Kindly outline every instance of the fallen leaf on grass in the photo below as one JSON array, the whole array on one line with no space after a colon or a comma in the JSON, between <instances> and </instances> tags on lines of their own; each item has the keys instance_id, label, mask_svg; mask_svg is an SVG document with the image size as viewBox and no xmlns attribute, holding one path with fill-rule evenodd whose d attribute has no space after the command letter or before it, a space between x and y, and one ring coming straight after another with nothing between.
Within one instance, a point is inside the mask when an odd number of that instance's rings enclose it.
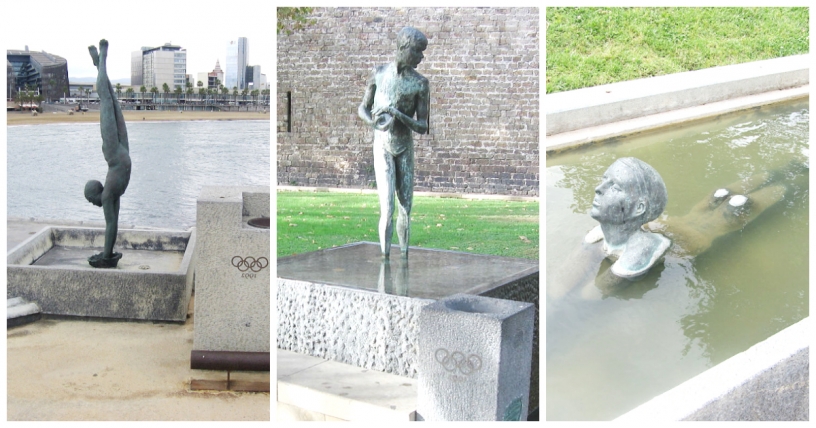
<instances>
[{"instance_id":1,"label":"fallen leaf on grass","mask_svg":"<svg viewBox=\"0 0 816 428\"><path fill-rule=\"evenodd\" d=\"M297 225L298 224L291 223L290 222L289 227L296 227Z\"/></svg>"},{"instance_id":2,"label":"fallen leaf on grass","mask_svg":"<svg viewBox=\"0 0 816 428\"><path fill-rule=\"evenodd\" d=\"M519 236L520 240L526 243L530 243L531 241L525 236Z\"/></svg>"}]
</instances>

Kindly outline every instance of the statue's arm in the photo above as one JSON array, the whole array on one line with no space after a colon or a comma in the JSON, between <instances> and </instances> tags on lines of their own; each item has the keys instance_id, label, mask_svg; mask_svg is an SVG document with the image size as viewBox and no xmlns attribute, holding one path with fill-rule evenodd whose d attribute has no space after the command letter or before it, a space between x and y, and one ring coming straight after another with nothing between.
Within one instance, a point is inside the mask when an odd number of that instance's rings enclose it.
<instances>
[{"instance_id":1,"label":"statue's arm","mask_svg":"<svg viewBox=\"0 0 816 428\"><path fill-rule=\"evenodd\" d=\"M376 90L376 83L374 77L375 70L372 74L367 83L366 90L361 103L358 108L358 115L368 126L373 127L375 123L372 117L371 107L373 107L374 97Z\"/></svg>"}]
</instances>

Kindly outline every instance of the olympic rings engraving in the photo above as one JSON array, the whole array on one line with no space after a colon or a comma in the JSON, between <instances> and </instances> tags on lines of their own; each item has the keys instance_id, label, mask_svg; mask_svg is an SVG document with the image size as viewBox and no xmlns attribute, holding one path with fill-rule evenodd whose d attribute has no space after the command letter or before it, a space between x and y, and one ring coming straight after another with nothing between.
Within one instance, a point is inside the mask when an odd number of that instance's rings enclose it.
<instances>
[{"instance_id":1,"label":"olympic rings engraving","mask_svg":"<svg viewBox=\"0 0 816 428\"><path fill-rule=\"evenodd\" d=\"M258 272L265 268L269 265L269 260L265 257L260 257L256 259L252 257L243 258L239 256L234 256L231 261L232 266L236 267L240 272L245 272L250 269L253 272Z\"/></svg>"},{"instance_id":2,"label":"olympic rings engraving","mask_svg":"<svg viewBox=\"0 0 816 428\"><path fill-rule=\"evenodd\" d=\"M439 348L435 352L434 356L437 362L441 364L446 371L453 372L459 371L463 375L468 375L479 370L482 366L482 360L478 355L472 354L465 356L462 352L455 351L452 353L443 348Z\"/></svg>"}]
</instances>

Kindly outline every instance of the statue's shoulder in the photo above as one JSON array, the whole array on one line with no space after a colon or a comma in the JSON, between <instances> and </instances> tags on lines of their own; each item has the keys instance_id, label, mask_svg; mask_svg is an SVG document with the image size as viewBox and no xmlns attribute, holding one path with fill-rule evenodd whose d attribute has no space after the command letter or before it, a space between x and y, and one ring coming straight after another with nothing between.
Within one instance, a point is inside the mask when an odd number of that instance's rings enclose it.
<instances>
[{"instance_id":1,"label":"statue's shoulder","mask_svg":"<svg viewBox=\"0 0 816 428\"><path fill-rule=\"evenodd\" d=\"M413 79L417 80L420 84L424 86L428 86L429 82L427 78L418 72L414 69L411 70L411 75Z\"/></svg>"},{"instance_id":2,"label":"statue's shoulder","mask_svg":"<svg viewBox=\"0 0 816 428\"><path fill-rule=\"evenodd\" d=\"M614 263L611 269L616 276L629 279L634 279L644 274L659 261L671 245L671 241L661 234L648 232L634 235L627 244L625 249L618 260Z\"/></svg>"},{"instance_id":3,"label":"statue's shoulder","mask_svg":"<svg viewBox=\"0 0 816 428\"><path fill-rule=\"evenodd\" d=\"M387 66L387 63L386 65L374 66L371 70L368 79L368 83L371 84L375 84L378 78L383 72Z\"/></svg>"}]
</instances>

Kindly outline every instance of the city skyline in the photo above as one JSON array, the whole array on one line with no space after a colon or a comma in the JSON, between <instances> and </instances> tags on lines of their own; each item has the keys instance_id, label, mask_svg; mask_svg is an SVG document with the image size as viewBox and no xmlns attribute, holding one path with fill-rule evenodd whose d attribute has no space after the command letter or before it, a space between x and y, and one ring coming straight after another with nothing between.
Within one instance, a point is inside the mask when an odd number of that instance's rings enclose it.
<instances>
[{"instance_id":1,"label":"city skyline","mask_svg":"<svg viewBox=\"0 0 816 428\"><path fill-rule=\"evenodd\" d=\"M150 15L141 18L145 23L139 26L139 31L133 31L132 20L112 14L109 5L93 0L84 3L81 18L66 20L64 14L54 8L48 9L38 15L36 31L31 31L31 22L23 20L10 20L4 30L3 40L5 49L24 50L26 46L32 51L44 51L67 59L69 79L96 77L96 71L88 53L88 46L97 44L104 37L111 45L108 67L111 80L129 80L131 71L131 53L145 47L157 47L169 43L180 46L187 51L187 73L195 77L200 72L211 72L216 61L226 64L226 44L240 35L253 42L252 65L260 65L267 70L272 69L275 38L273 8L269 7L269 12L227 20L217 20L217 25L210 19L202 21L200 16L196 19L182 19L169 26L165 20L151 19ZM188 3L149 2L157 7L145 7L145 10L161 10L160 16L190 16L193 11ZM23 5L16 3L4 7L8 12L8 16L24 16L28 14ZM77 20L87 24L80 29L75 25Z\"/></svg>"}]
</instances>

